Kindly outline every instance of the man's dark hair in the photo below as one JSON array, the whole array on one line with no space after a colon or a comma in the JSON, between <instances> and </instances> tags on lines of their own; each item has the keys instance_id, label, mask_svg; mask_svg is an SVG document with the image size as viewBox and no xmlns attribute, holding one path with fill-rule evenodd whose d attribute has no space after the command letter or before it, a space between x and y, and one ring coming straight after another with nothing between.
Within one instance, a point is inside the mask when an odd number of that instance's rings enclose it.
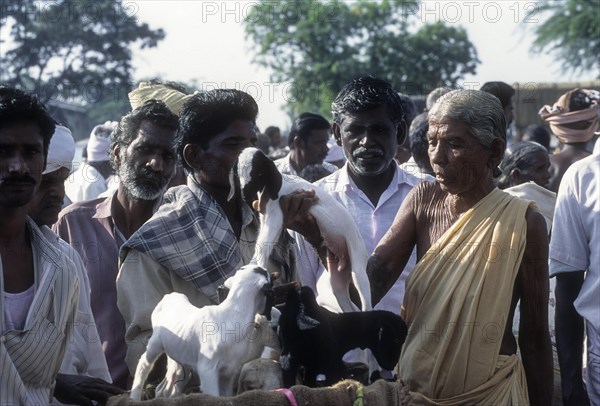
<instances>
[{"instance_id":1,"label":"man's dark hair","mask_svg":"<svg viewBox=\"0 0 600 406\"><path fill-rule=\"evenodd\" d=\"M480 90L491 94L497 97L500 101L503 108L509 105L512 97L515 95L515 89L507 83L499 81L495 81L491 82L487 82L483 84Z\"/></svg>"},{"instance_id":2,"label":"man's dark hair","mask_svg":"<svg viewBox=\"0 0 600 406\"><path fill-rule=\"evenodd\" d=\"M0 130L16 124L25 123L34 123L39 127L41 135L43 139L44 155L46 160L50 140L55 130L55 121L50 115L43 103L34 95L12 87L0 85Z\"/></svg>"},{"instance_id":3,"label":"man's dark hair","mask_svg":"<svg viewBox=\"0 0 600 406\"><path fill-rule=\"evenodd\" d=\"M423 112L414 118L411 124L409 132L410 149L412 155L420 170L425 173L429 174L433 174L433 169L432 169L428 153L428 148L429 148L427 136L429 125L427 112Z\"/></svg>"},{"instance_id":4,"label":"man's dark hair","mask_svg":"<svg viewBox=\"0 0 600 406\"><path fill-rule=\"evenodd\" d=\"M538 124L532 124L525 129L522 141L529 141L536 142L545 147L549 152L550 148L550 144L551 134L549 130L545 126Z\"/></svg>"},{"instance_id":5,"label":"man's dark hair","mask_svg":"<svg viewBox=\"0 0 600 406\"><path fill-rule=\"evenodd\" d=\"M270 138L268 139L272 139L273 136L277 133L281 133L280 130L280 128L276 126L270 126L265 129L264 134Z\"/></svg>"},{"instance_id":6,"label":"man's dark hair","mask_svg":"<svg viewBox=\"0 0 600 406\"><path fill-rule=\"evenodd\" d=\"M306 112L301 114L295 119L291 129L290 130L288 138L288 142L290 149L294 149L294 138L298 137L303 141L303 145L307 146L308 139L311 132L315 130L331 129L330 123L323 117L320 115Z\"/></svg>"},{"instance_id":7,"label":"man's dark hair","mask_svg":"<svg viewBox=\"0 0 600 406\"><path fill-rule=\"evenodd\" d=\"M188 144L196 144L204 149L208 148L210 140L227 129L236 120L250 121L255 122L258 112L258 107L255 100L247 93L234 89L217 89L193 95L183 106L180 113L180 126L177 137L177 149L179 157L186 168L190 169L183 157L183 149Z\"/></svg>"},{"instance_id":8,"label":"man's dark hair","mask_svg":"<svg viewBox=\"0 0 600 406\"><path fill-rule=\"evenodd\" d=\"M179 126L178 118L167 106L164 102L152 99L142 105L128 114L122 117L113 135L110 148L110 159L111 165L116 171L114 160L114 145L128 146L136 138L143 121L149 121L158 126L174 130L178 130Z\"/></svg>"},{"instance_id":9,"label":"man's dark hair","mask_svg":"<svg viewBox=\"0 0 600 406\"><path fill-rule=\"evenodd\" d=\"M399 128L405 119L405 114L401 97L393 89L390 83L384 80L379 79L367 76L356 79L346 84L338 94L332 104L332 108L333 122L340 126L344 115L373 110L385 104L389 117ZM403 137L398 141L403 142Z\"/></svg>"},{"instance_id":10,"label":"man's dark hair","mask_svg":"<svg viewBox=\"0 0 600 406\"><path fill-rule=\"evenodd\" d=\"M410 128L413 121L418 114L417 109L415 104L409 96L399 92L399 96L401 101L402 111L404 115L403 124L404 130L404 134L408 134Z\"/></svg>"}]
</instances>

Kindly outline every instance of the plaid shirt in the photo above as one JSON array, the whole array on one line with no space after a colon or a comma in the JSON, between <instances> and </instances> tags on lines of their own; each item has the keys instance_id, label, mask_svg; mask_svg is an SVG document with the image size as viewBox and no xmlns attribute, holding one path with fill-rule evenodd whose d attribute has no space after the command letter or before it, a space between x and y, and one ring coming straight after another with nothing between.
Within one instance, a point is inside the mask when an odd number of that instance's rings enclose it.
<instances>
[{"instance_id":1,"label":"plaid shirt","mask_svg":"<svg viewBox=\"0 0 600 406\"><path fill-rule=\"evenodd\" d=\"M189 175L187 185L171 188L165 195L163 204L150 220L134 233L121 249L120 257L123 262L129 250L133 249L148 255L165 268L176 274L185 281L191 283L214 303L218 303L217 288L242 265L249 263L254 253L259 221L248 206L243 204L241 208L243 221L241 237L238 241L225 214L216 200ZM270 269L270 271L284 271L283 275L288 274L295 261L290 259L290 253L295 252L290 247L291 238L285 234L271 256L271 262L279 265L279 269Z\"/></svg>"}]
</instances>

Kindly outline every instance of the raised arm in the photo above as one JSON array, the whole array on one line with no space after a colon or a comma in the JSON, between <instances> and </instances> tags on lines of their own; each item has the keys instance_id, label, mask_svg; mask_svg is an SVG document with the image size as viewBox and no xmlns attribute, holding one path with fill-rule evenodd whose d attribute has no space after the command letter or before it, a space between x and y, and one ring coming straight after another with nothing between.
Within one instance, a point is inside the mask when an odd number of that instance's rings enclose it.
<instances>
[{"instance_id":1,"label":"raised arm","mask_svg":"<svg viewBox=\"0 0 600 406\"><path fill-rule=\"evenodd\" d=\"M369 258L367 266L367 273L370 281L371 287L372 302L373 306L379 302L394 284L404 269L416 244L417 230L416 216L414 210L416 199L415 188L407 196L400 208L391 227L378 244Z\"/></svg>"},{"instance_id":2,"label":"raised arm","mask_svg":"<svg viewBox=\"0 0 600 406\"><path fill-rule=\"evenodd\" d=\"M524 254L519 271L521 297L520 314L519 341L527 382L531 405L548 405L552 403L553 381L553 365L552 350L548 327L548 307L549 287L548 264L548 239L545 221L539 213L529 209L526 215L527 227L527 241Z\"/></svg>"}]
</instances>

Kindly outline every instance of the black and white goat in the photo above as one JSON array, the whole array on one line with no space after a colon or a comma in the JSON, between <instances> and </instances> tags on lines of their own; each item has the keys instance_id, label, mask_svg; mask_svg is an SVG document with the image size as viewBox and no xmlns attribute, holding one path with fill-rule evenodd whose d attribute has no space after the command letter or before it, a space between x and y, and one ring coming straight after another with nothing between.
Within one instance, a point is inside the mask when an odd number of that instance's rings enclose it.
<instances>
[{"instance_id":1,"label":"black and white goat","mask_svg":"<svg viewBox=\"0 0 600 406\"><path fill-rule=\"evenodd\" d=\"M314 217L318 225L326 247L339 258L338 270L330 270L329 275L333 292L341 308L345 313L358 310L350 300L349 287L351 279L359 293L362 311L372 310L370 285L366 272L368 254L357 226L352 217L345 207L318 186L298 177L281 174L270 159L261 150L254 148L245 148L240 155L237 164L237 172L243 197L247 201L253 201L258 195L262 200L266 195L269 199L266 205L265 214L261 214L260 229L256 245L255 258L258 265L266 267L270 255L283 230L283 214L279 205L279 198L300 189L315 189L318 201L308 211Z\"/></svg>"},{"instance_id":2,"label":"black and white goat","mask_svg":"<svg viewBox=\"0 0 600 406\"><path fill-rule=\"evenodd\" d=\"M221 304L198 308L192 305L184 294L172 293L164 296L151 315L153 331L145 353L141 357L136 370L130 397L135 400L140 400L144 383L154 363L163 352L170 358L168 372L179 374L182 368L194 370L199 375L201 391L216 396L228 396L233 395L242 363L247 359L249 350L256 345L244 335L254 328L255 315L260 312L270 320L272 300L272 279L265 269L255 265L248 265L239 269L226 283L230 290L226 299ZM173 361L180 364L180 368L173 367Z\"/></svg>"},{"instance_id":3,"label":"black and white goat","mask_svg":"<svg viewBox=\"0 0 600 406\"><path fill-rule=\"evenodd\" d=\"M302 287L299 294L296 290L290 290L280 318L280 335L282 342L281 364L283 369L283 380L286 387L295 384L299 368L304 367L303 385L312 387L316 385L317 375L325 375L325 385L334 384L345 377L345 367L342 359L345 353L356 348L369 349L381 367L390 370L394 368L399 358L407 333L406 325L400 316L388 311L378 311L343 313L333 313L318 305L313 291L308 287Z\"/></svg>"}]
</instances>

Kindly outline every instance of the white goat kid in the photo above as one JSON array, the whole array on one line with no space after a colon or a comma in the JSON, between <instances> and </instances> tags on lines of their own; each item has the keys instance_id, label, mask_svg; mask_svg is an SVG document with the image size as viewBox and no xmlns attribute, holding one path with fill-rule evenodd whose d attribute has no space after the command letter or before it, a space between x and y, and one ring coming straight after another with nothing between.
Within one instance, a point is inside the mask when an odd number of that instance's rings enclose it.
<instances>
[{"instance_id":1,"label":"white goat kid","mask_svg":"<svg viewBox=\"0 0 600 406\"><path fill-rule=\"evenodd\" d=\"M202 392L216 396L232 396L242 363L247 358L249 349L253 345L252 340L244 339L244 335L254 326L255 314L261 313L271 317L272 281L266 270L256 265L247 265L238 270L226 283L230 289L228 296L221 304L197 308L190 303L186 296L178 293L172 293L165 296L156 307L151 316L153 331L145 353L141 357L136 370L130 397L135 400L140 400L144 383L154 362L163 353L186 369L195 370L200 380L200 388ZM170 360L169 371L176 376L170 377L173 383L181 369L176 368Z\"/></svg>"},{"instance_id":2,"label":"white goat kid","mask_svg":"<svg viewBox=\"0 0 600 406\"><path fill-rule=\"evenodd\" d=\"M326 247L339 258L338 271L330 270L329 275L333 292L343 312L357 311L356 306L351 302L348 289L351 279L357 288L361 301L361 309L365 311L372 310L370 286L366 271L368 256L363 240L353 218L343 205L319 187L299 177L281 174L270 159L261 151L255 148L245 148L238 158L237 171L243 196L246 201L252 200L258 195L263 199L267 195L269 199L266 205L265 214L261 215L260 228L256 246L255 259L258 265L266 267L270 255L283 230L283 216L279 203L279 198L299 189L315 189L318 200L308 211L314 217L318 225Z\"/></svg>"},{"instance_id":3,"label":"white goat kid","mask_svg":"<svg viewBox=\"0 0 600 406\"><path fill-rule=\"evenodd\" d=\"M268 347L272 353L277 353L276 359L279 360L280 345L277 330L281 313L277 308L272 307L270 321L266 316L256 313L254 320L254 327L247 335L243 334L243 339L249 342L246 355L240 361L242 366L238 380L238 382L244 382L243 374L244 366L254 360L259 359ZM184 390L191 377L190 373L179 364L172 359L168 357L165 377L161 383L156 387L155 394L155 398L169 398L184 394ZM240 393L239 386L236 393ZM230 280L225 282L228 284Z\"/></svg>"}]
</instances>

